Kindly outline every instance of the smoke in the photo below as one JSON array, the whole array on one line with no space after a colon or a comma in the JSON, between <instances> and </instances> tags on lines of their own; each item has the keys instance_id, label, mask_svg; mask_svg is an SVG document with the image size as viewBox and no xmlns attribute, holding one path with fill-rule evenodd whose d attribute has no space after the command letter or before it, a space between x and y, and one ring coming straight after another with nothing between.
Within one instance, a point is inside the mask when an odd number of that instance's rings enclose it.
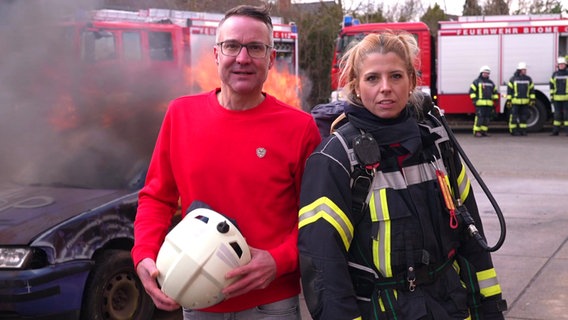
<instances>
[{"instance_id":1,"label":"smoke","mask_svg":"<svg viewBox=\"0 0 568 320\"><path fill-rule=\"evenodd\" d=\"M179 82L158 70L114 65L110 62L97 64L86 64L80 60L78 29L63 23L70 18L76 18L97 6L96 1L57 0L31 1L0 1L0 165L0 179L29 184L57 184L105 188L126 187L141 168L146 168L168 101L179 94Z\"/></svg>"}]
</instances>

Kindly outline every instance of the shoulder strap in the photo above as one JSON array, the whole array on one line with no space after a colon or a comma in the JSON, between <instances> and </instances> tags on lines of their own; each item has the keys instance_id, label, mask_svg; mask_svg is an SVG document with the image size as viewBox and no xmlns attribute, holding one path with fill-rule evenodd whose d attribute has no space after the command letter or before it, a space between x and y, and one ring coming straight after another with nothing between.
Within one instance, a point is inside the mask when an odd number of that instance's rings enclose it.
<instances>
[{"instance_id":1,"label":"shoulder strap","mask_svg":"<svg viewBox=\"0 0 568 320\"><path fill-rule=\"evenodd\" d=\"M351 123L347 123L336 130L333 133L341 143L347 155L350 162L351 184L352 206L352 213L354 217L354 224L356 224L363 218L367 205L367 200L370 190L373 178L373 174L359 163L353 149L353 139L362 134Z\"/></svg>"}]
</instances>

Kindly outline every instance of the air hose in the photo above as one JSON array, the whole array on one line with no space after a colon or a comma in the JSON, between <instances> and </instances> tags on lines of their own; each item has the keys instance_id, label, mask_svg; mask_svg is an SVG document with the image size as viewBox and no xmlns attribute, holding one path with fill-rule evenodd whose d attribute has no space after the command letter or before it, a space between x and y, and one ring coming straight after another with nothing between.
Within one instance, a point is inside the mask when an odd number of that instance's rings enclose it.
<instances>
[{"instance_id":1,"label":"air hose","mask_svg":"<svg viewBox=\"0 0 568 320\"><path fill-rule=\"evenodd\" d=\"M497 202L487 186L459 143L458 142L445 117L438 107L433 104L429 96L425 96L424 106L426 111L428 108L441 122L448 134L449 138L468 168L475 178L493 207L498 218L501 232L498 241L494 246L489 246L485 238L477 229L473 219L465 207L458 200L457 213L465 224L468 232L479 244L484 250L491 252L497 251L501 247L504 242L506 234L506 226L504 216ZM431 107L427 105L431 103Z\"/></svg>"}]
</instances>

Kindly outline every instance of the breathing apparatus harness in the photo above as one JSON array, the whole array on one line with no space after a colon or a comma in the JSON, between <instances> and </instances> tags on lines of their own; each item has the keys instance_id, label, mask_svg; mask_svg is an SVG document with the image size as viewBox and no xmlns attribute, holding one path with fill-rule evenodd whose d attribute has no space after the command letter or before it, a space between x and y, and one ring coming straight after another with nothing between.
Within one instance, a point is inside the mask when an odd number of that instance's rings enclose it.
<instances>
[{"instance_id":1,"label":"breathing apparatus harness","mask_svg":"<svg viewBox=\"0 0 568 320\"><path fill-rule=\"evenodd\" d=\"M450 226L455 229L459 225L464 226L464 230L485 250L489 252L497 251L503 244L506 234L506 225L502 211L485 183L460 145L439 108L434 105L429 95L424 94L422 106L424 115L429 114L440 122L447 133L450 140L446 152L442 152L443 159L447 166L450 184L453 194L448 189L445 179L439 170L437 170L438 179L443 193L446 206L450 212ZM466 206L461 203L457 181L458 173L454 163L450 157L456 150L475 178L493 207L498 218L501 232L497 243L493 246L489 246L486 239L478 230L473 219ZM371 135L367 133L356 135L352 142L357 165L353 166L352 179L352 209L356 217L362 217L367 206L365 202L373 179L373 170L377 167L380 160L380 151L377 143ZM340 135L349 136L348 130L349 126L342 126L336 130ZM340 138L346 149L348 142Z\"/></svg>"}]
</instances>

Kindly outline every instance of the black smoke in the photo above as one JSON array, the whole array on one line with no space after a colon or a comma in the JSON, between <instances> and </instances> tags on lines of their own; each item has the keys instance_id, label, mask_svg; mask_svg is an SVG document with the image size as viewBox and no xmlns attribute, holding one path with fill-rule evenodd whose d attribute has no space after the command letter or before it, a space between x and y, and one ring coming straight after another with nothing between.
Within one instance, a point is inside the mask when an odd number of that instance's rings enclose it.
<instances>
[{"instance_id":1,"label":"black smoke","mask_svg":"<svg viewBox=\"0 0 568 320\"><path fill-rule=\"evenodd\" d=\"M147 166L167 103L179 93L172 89L181 85L178 79L171 78L153 69L135 69L112 65L85 65L79 58L78 43L72 21L84 19L90 10L97 8L98 2L70 0L66 1L48 0L42 1L21 0L0 2L0 179L25 184L70 185L99 188L116 188L128 186L138 173Z\"/></svg>"}]
</instances>

